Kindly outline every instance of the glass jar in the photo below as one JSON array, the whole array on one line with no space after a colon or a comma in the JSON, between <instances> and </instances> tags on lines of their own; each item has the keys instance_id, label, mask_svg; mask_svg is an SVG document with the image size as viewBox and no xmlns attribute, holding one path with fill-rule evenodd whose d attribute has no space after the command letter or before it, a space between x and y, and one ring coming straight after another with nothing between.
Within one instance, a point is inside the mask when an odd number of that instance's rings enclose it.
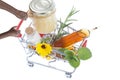
<instances>
[{"instance_id":1,"label":"glass jar","mask_svg":"<svg viewBox=\"0 0 120 80\"><path fill-rule=\"evenodd\" d=\"M27 42L30 44L35 45L41 41L41 38L39 34L33 27L30 26L26 28L25 31L27 39Z\"/></svg>"},{"instance_id":2,"label":"glass jar","mask_svg":"<svg viewBox=\"0 0 120 80\"><path fill-rule=\"evenodd\" d=\"M54 31L55 27L56 29L57 22L55 14L56 9L55 11L55 5L53 1L51 0L32 0L30 4L29 3L29 8L28 15L32 20L33 21L33 25L39 33L44 34L50 33L50 32Z\"/></svg>"}]
</instances>

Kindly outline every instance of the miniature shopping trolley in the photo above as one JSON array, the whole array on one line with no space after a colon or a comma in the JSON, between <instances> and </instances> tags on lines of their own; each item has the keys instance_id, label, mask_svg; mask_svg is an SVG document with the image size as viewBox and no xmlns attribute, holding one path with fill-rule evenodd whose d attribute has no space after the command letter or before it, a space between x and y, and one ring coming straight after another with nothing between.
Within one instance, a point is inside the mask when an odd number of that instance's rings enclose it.
<instances>
[{"instance_id":1,"label":"miniature shopping trolley","mask_svg":"<svg viewBox=\"0 0 120 80\"><path fill-rule=\"evenodd\" d=\"M48 25L48 23L44 20L42 19L45 22L41 24L41 21L40 22L32 23L36 21L36 20L30 23L30 25L25 29L25 33L20 37L18 39L24 49L24 50L27 55L26 59L28 63L29 66L32 67L36 64L37 65L38 65L52 69L63 72L66 74L66 77L71 78L73 73L74 73L79 66L81 61L83 60L87 60L87 59L91 58L92 55L90 49L86 47L87 42L87 38L89 37L91 30L86 29L83 29L77 30L70 26L71 23L72 25L72 21L76 20L75 19L71 19L71 16L78 12L73 7L72 9L66 18L64 22L61 21L61 19L57 21L53 19L54 22L56 27L52 28L53 31L52 32L50 28L51 24ZM20 26L23 21L24 20L21 20L18 26L17 30L18 30ZM39 26L43 24L44 24L43 26L42 25L40 30ZM48 18L49 21L48 22L51 22L51 19ZM48 26L46 27L48 28L43 27L44 25ZM97 28L96 26L92 31L93 30ZM48 29L50 29L50 33L49 31ZM36 26L37 28L34 27ZM42 28L42 32L41 30ZM38 18L37 19L38 21Z\"/></svg>"},{"instance_id":2,"label":"miniature shopping trolley","mask_svg":"<svg viewBox=\"0 0 120 80\"><path fill-rule=\"evenodd\" d=\"M18 38L21 44L24 49L24 50L27 55L26 59L28 64L28 66L33 67L35 64L38 65L52 69L63 72L65 73L66 77L71 78L73 73L75 72L77 67L80 65L80 61L79 56L84 56L83 57L83 61L85 59L87 59L91 57L90 53L91 54L89 49L87 48L86 48L86 44L87 40L86 37L81 38L81 41L71 45L68 47L56 47L56 44L51 47L53 47L51 51L52 52L47 55L48 56L43 57L36 51L36 47L37 48L35 44L31 43L27 37L26 39L26 34L25 34L20 38ZM46 34L43 35L43 34L39 34L39 37L41 37L41 39L47 43L49 43L47 44L53 43L58 40L55 40L56 36L56 32L57 33L59 29L59 25L52 33ZM63 30L64 36L71 34L75 32L76 32L78 31L73 28L69 26L68 26ZM83 55L80 53L83 51L85 51L85 54L83 54ZM86 56L84 55L86 54L90 54ZM39 44L44 44L40 42ZM61 42L58 44L62 44ZM78 51L78 55L77 53L76 51ZM60 40L60 39L61 38L57 39ZM86 50L88 50L87 51L86 53ZM42 38L41 36L42 35ZM81 58L82 60L82 57Z\"/></svg>"}]
</instances>

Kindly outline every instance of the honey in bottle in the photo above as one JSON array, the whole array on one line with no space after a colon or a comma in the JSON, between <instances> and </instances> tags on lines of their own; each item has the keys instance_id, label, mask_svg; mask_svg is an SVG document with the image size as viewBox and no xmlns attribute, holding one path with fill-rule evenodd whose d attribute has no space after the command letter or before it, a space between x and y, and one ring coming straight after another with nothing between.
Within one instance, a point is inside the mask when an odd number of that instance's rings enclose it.
<instances>
[{"instance_id":1,"label":"honey in bottle","mask_svg":"<svg viewBox=\"0 0 120 80\"><path fill-rule=\"evenodd\" d=\"M64 48L76 43L81 41L85 38L89 36L90 32L90 31L86 29L82 29L78 31L77 31L62 37L54 42L53 45L53 47L60 47Z\"/></svg>"}]
</instances>

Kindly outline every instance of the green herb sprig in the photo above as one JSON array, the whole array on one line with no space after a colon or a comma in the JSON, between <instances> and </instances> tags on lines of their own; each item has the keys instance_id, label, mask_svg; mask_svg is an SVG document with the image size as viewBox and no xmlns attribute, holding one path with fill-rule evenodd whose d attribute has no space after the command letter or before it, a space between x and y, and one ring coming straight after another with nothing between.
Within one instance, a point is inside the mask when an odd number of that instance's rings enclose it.
<instances>
[{"instance_id":1,"label":"green herb sprig","mask_svg":"<svg viewBox=\"0 0 120 80\"><path fill-rule=\"evenodd\" d=\"M63 29L66 27L67 27L73 23L73 21L78 21L75 19L70 18L75 14L79 12L79 10L77 10L73 7L69 13L68 15L62 23L62 20L61 19L57 21L60 23L60 28L59 26L58 32L55 39L57 39L61 37L65 34L66 34Z\"/></svg>"}]
</instances>

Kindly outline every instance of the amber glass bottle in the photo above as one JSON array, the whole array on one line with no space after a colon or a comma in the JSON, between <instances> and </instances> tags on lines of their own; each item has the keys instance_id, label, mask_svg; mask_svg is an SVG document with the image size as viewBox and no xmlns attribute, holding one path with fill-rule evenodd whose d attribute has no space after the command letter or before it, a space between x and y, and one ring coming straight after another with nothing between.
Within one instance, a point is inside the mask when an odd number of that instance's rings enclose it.
<instances>
[{"instance_id":1,"label":"amber glass bottle","mask_svg":"<svg viewBox=\"0 0 120 80\"><path fill-rule=\"evenodd\" d=\"M68 35L62 37L58 40L56 40L53 44L54 47L60 47L64 48L76 43L83 40L85 38L89 36L89 30L83 29L80 30L75 32L74 32Z\"/></svg>"}]
</instances>

